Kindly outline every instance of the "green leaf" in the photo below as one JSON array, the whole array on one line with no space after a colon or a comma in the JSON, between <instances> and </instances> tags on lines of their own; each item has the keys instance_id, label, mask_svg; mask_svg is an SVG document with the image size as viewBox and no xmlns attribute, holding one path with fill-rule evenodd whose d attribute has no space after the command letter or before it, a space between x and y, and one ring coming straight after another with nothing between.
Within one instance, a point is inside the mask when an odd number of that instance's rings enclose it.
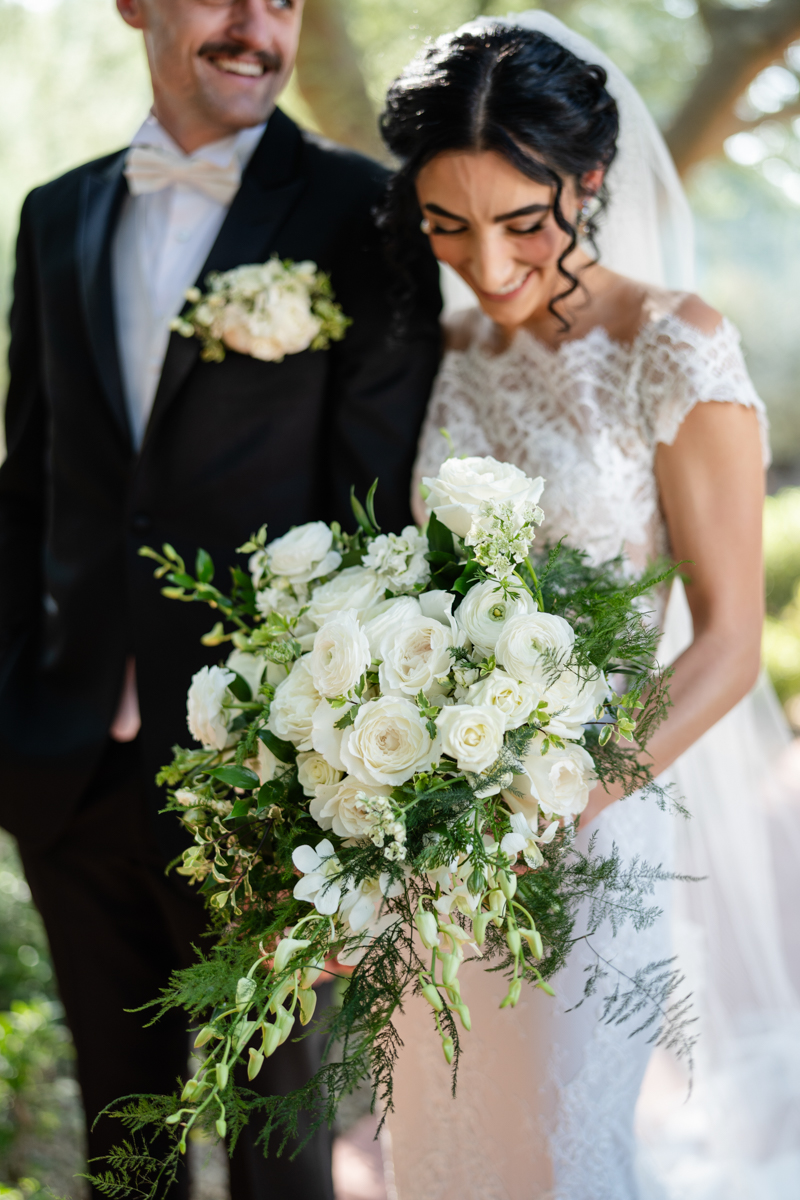
<instances>
[{"instance_id":1,"label":"green leaf","mask_svg":"<svg viewBox=\"0 0 800 1200\"><path fill-rule=\"evenodd\" d=\"M355 495L354 485L351 489L350 501L353 513L360 528L368 535L372 535L374 531L364 508Z\"/></svg>"},{"instance_id":2,"label":"green leaf","mask_svg":"<svg viewBox=\"0 0 800 1200\"><path fill-rule=\"evenodd\" d=\"M213 562L209 554L204 549L198 549L196 558L195 573L198 581L202 583L208 583L212 581L214 576L214 567Z\"/></svg>"},{"instance_id":3,"label":"green leaf","mask_svg":"<svg viewBox=\"0 0 800 1200\"><path fill-rule=\"evenodd\" d=\"M237 799L230 814L224 819L228 822L235 821L248 816L251 810L251 803L249 798L242 798Z\"/></svg>"},{"instance_id":4,"label":"green leaf","mask_svg":"<svg viewBox=\"0 0 800 1200\"><path fill-rule=\"evenodd\" d=\"M285 764L293 764L296 759L296 750L292 743L278 738L269 730L264 728L259 730L258 737L279 761Z\"/></svg>"},{"instance_id":5,"label":"green leaf","mask_svg":"<svg viewBox=\"0 0 800 1200\"><path fill-rule=\"evenodd\" d=\"M170 582L185 588L194 588L195 584L195 580L190 576L183 572L170 572L167 577Z\"/></svg>"},{"instance_id":6,"label":"green leaf","mask_svg":"<svg viewBox=\"0 0 800 1200\"><path fill-rule=\"evenodd\" d=\"M236 699L245 702L251 701L253 697L248 683L242 676L235 672L235 679L228 685L230 690Z\"/></svg>"},{"instance_id":7,"label":"green leaf","mask_svg":"<svg viewBox=\"0 0 800 1200\"><path fill-rule=\"evenodd\" d=\"M380 527L377 522L374 510L374 499L378 483L378 478L376 478L370 488L366 498L366 511L373 528L378 533L380 533Z\"/></svg>"},{"instance_id":8,"label":"green leaf","mask_svg":"<svg viewBox=\"0 0 800 1200\"><path fill-rule=\"evenodd\" d=\"M430 552L440 552L453 555L455 551L453 533L432 513L428 524L427 535Z\"/></svg>"},{"instance_id":9,"label":"green leaf","mask_svg":"<svg viewBox=\"0 0 800 1200\"><path fill-rule=\"evenodd\" d=\"M260 779L256 773L244 767L232 765L225 765L211 769L207 772L209 776L233 787L252 789L260 785Z\"/></svg>"},{"instance_id":10,"label":"green leaf","mask_svg":"<svg viewBox=\"0 0 800 1200\"><path fill-rule=\"evenodd\" d=\"M355 705L351 705L348 710L339 720L334 723L334 728L342 730L354 723L360 706Z\"/></svg>"}]
</instances>

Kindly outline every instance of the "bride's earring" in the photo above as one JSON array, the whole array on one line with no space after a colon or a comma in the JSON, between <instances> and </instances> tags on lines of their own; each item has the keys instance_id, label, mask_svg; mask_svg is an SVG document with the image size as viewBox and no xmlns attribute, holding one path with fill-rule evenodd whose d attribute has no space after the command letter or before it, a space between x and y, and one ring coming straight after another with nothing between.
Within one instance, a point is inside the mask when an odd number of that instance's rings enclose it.
<instances>
[{"instance_id":1,"label":"bride's earring","mask_svg":"<svg viewBox=\"0 0 800 1200\"><path fill-rule=\"evenodd\" d=\"M577 229L578 233L583 233L588 223L590 217L592 201L592 196L586 196L583 201L579 210L577 221Z\"/></svg>"},{"instance_id":2,"label":"bride's earring","mask_svg":"<svg viewBox=\"0 0 800 1200\"><path fill-rule=\"evenodd\" d=\"M431 221L425 216L420 223L420 230L426 235L430 235L432 231Z\"/></svg>"}]
</instances>

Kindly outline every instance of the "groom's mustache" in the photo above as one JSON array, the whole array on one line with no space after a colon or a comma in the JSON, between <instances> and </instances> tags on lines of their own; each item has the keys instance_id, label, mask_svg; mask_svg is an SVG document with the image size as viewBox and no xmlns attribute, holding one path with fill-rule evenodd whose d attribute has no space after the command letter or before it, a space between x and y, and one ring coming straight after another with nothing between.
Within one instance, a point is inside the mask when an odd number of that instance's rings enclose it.
<instances>
[{"instance_id":1,"label":"groom's mustache","mask_svg":"<svg viewBox=\"0 0 800 1200\"><path fill-rule=\"evenodd\" d=\"M232 60L247 55L250 62L254 61L261 65L265 74L269 72L279 72L283 65L282 56L277 52L265 50L250 50L237 43L220 41L216 42L209 41L203 44L198 51L198 56L213 59L218 58Z\"/></svg>"}]
</instances>

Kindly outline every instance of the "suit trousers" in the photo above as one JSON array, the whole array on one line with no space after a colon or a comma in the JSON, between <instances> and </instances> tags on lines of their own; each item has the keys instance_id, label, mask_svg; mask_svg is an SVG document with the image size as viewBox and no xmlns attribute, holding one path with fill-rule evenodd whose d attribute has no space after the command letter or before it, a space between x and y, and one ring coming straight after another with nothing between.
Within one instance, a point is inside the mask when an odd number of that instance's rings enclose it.
<instances>
[{"instance_id":1,"label":"suit trousers","mask_svg":"<svg viewBox=\"0 0 800 1200\"><path fill-rule=\"evenodd\" d=\"M97 1113L120 1097L143 1093L172 1093L180 1076L186 1078L189 1049L186 1014L172 1011L148 1027L151 1013L131 1011L156 999L172 973L194 962L193 946L202 947L207 925L203 902L180 876L168 875L150 824L138 741L120 745L109 740L102 760L66 832L50 848L33 850L21 843L20 852L31 891L46 928L61 997L76 1048L78 1073L86 1114L89 1159L101 1158L127 1135L119 1121L105 1116L92 1128ZM257 1119L242 1132L230 1163L231 1200L333 1200L330 1132L323 1127L292 1161L290 1148L280 1157L266 1157L255 1143L258 1128ZM266 1095L292 1090L307 1080L320 1064L323 1035L313 1035L298 1042L287 1041L265 1064L252 1087ZM188 1198L190 1182L185 1168L170 1197ZM327 986L318 999L325 1005ZM90 1170L105 1169L97 1162Z\"/></svg>"}]
</instances>

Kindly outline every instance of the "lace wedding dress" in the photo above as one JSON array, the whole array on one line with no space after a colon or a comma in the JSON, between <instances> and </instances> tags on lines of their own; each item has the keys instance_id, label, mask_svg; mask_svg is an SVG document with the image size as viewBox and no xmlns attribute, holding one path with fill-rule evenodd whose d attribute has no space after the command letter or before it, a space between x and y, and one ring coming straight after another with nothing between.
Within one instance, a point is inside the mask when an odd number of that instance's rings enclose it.
<instances>
[{"instance_id":1,"label":"lace wedding dress","mask_svg":"<svg viewBox=\"0 0 800 1200\"><path fill-rule=\"evenodd\" d=\"M462 990L472 1015L472 1032L464 1035L456 1099L427 1004L411 1002L398 1027L405 1044L399 1056L395 1090L396 1111L389 1120L398 1200L633 1200L643 1194L634 1141L634 1108L651 1051L650 1032L630 1037L631 1027L601 1021L603 990L580 1006L587 970L599 957L625 976L671 956L671 913L676 885L661 884L653 898L664 914L645 932L603 930L576 949L566 969L555 979L556 1000L528 987L517 1009L497 1012L504 980L469 962L461 969ZM616 343L601 326L553 351L522 329L505 350L492 349L492 324L476 309L461 319L459 347L446 354L422 433L417 471L432 476L449 452L441 428L448 432L459 455L492 455L545 478L543 538L552 543L562 537L600 563L623 550L633 569L670 550L653 468L656 445L673 442L684 418L697 402L720 401L745 405L757 411L767 452L765 410L748 377L735 328L726 320L708 336L675 315L683 295L651 289L640 331L631 345ZM674 869L676 840L682 858L680 818L662 812L654 803L635 796L607 808L593 825L601 854L616 844L625 860L640 859ZM684 772L679 784L691 807L696 798ZM792 990L787 980L782 1002L792 1009ZM608 988L619 978L610 970Z\"/></svg>"}]
</instances>

